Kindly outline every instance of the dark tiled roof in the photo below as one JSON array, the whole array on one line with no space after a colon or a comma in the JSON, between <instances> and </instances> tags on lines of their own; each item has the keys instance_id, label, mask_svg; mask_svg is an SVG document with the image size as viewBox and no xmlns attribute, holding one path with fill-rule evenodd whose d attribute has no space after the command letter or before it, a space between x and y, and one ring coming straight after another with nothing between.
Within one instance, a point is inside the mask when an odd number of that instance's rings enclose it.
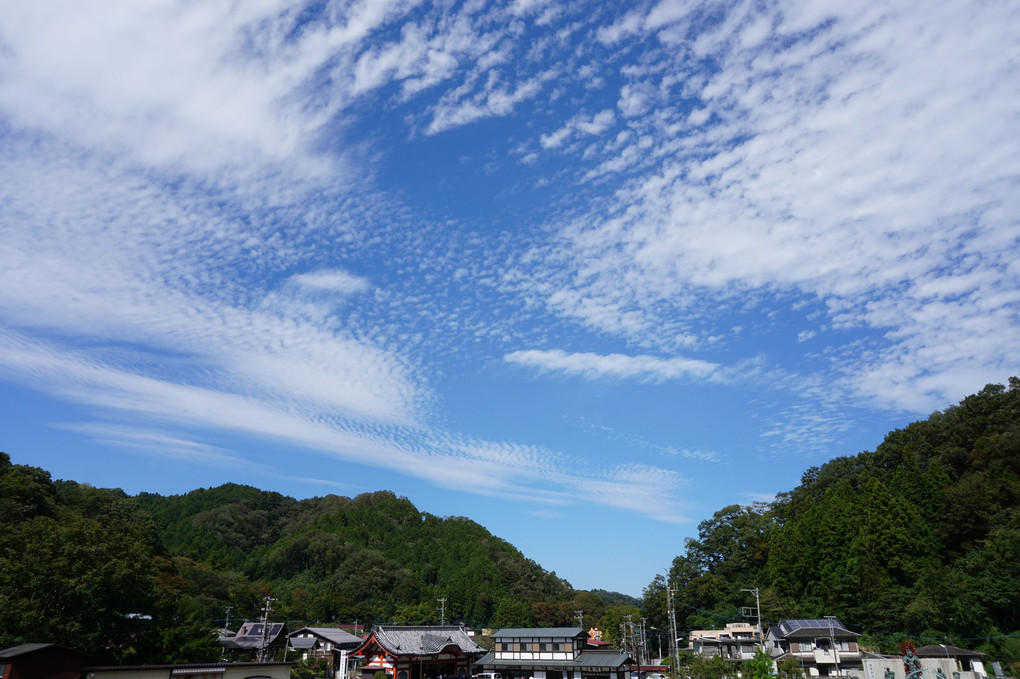
<instances>
[{"instance_id":1,"label":"dark tiled roof","mask_svg":"<svg viewBox=\"0 0 1020 679\"><path fill-rule=\"evenodd\" d=\"M356 646L362 644L362 639L341 629L334 627L305 627L288 635L291 641L291 645L297 648L294 643L299 636L303 634L309 633L341 646Z\"/></svg>"},{"instance_id":2,"label":"dark tiled roof","mask_svg":"<svg viewBox=\"0 0 1020 679\"><path fill-rule=\"evenodd\" d=\"M102 666L95 666L83 667L83 672L94 671L108 672L113 671L134 671L142 669L155 669L186 670L207 669L211 672L219 672L231 667L257 667L280 666L295 666L296 662L234 662L232 663L216 663L166 664L136 665Z\"/></svg>"},{"instance_id":3,"label":"dark tiled roof","mask_svg":"<svg viewBox=\"0 0 1020 679\"><path fill-rule=\"evenodd\" d=\"M263 622L246 622L241 627L233 638L221 638L221 643L229 648L256 649L260 647L262 643ZM267 643L271 645L284 630L285 623L269 623L269 633L267 637Z\"/></svg>"},{"instance_id":4,"label":"dark tiled roof","mask_svg":"<svg viewBox=\"0 0 1020 679\"><path fill-rule=\"evenodd\" d=\"M947 653L951 657L978 657L986 654L949 645L927 645L916 649L916 655L919 657L946 657Z\"/></svg>"},{"instance_id":5,"label":"dark tiled roof","mask_svg":"<svg viewBox=\"0 0 1020 679\"><path fill-rule=\"evenodd\" d=\"M26 643L20 645L0 650L0 658L10 658L29 653L55 645L48 643Z\"/></svg>"},{"instance_id":6,"label":"dark tiled roof","mask_svg":"<svg viewBox=\"0 0 1020 679\"><path fill-rule=\"evenodd\" d=\"M451 645L457 646L465 654L484 653L483 649L474 642L463 627L457 626L399 626L379 625L374 628L373 635L377 641L387 652L398 655L431 654L439 653L445 648Z\"/></svg>"},{"instance_id":7,"label":"dark tiled roof","mask_svg":"<svg viewBox=\"0 0 1020 679\"><path fill-rule=\"evenodd\" d=\"M585 650L580 653L575 663L584 667L618 667L625 664L633 663L633 660L624 652L617 650Z\"/></svg>"},{"instance_id":8,"label":"dark tiled roof","mask_svg":"<svg viewBox=\"0 0 1020 679\"><path fill-rule=\"evenodd\" d=\"M816 638L830 635L838 639L854 639L861 635L849 630L837 619L822 619L784 619L779 621L775 628L779 637L787 639L799 639Z\"/></svg>"},{"instance_id":9,"label":"dark tiled roof","mask_svg":"<svg viewBox=\"0 0 1020 679\"><path fill-rule=\"evenodd\" d=\"M492 635L493 639L504 637L513 638L552 638L573 637L586 632L579 627L566 627L562 628L509 628L499 629L496 633Z\"/></svg>"},{"instance_id":10,"label":"dark tiled roof","mask_svg":"<svg viewBox=\"0 0 1020 679\"><path fill-rule=\"evenodd\" d=\"M607 668L616 669L627 664L633 664L633 659L623 652L618 650L587 650L582 652L573 660L497 660L493 652L488 653L476 662L476 666L498 669L502 667L538 667L561 668Z\"/></svg>"},{"instance_id":11,"label":"dark tiled roof","mask_svg":"<svg viewBox=\"0 0 1020 679\"><path fill-rule=\"evenodd\" d=\"M71 649L52 643L26 643L0 650L0 658L12 658L45 649L53 649L75 653L84 656L88 654L72 649Z\"/></svg>"}]
</instances>

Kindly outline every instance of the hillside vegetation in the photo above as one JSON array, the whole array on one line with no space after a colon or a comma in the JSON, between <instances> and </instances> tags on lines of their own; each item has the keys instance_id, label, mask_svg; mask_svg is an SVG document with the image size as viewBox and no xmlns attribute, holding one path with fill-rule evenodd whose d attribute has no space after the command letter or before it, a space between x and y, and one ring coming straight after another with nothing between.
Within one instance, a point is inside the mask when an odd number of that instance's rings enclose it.
<instances>
[{"instance_id":1,"label":"hillside vegetation","mask_svg":"<svg viewBox=\"0 0 1020 679\"><path fill-rule=\"evenodd\" d=\"M207 569L210 579L222 574L262 583L251 591L254 596L269 589L280 601L277 607L283 618L322 621L417 621L438 618L436 597L448 597L447 616L482 623L511 615L518 602L567 601L573 593L569 584L522 555L516 548L466 517L441 518L418 511L410 501L385 490L349 498L332 495L301 501L243 486L231 484L172 497L143 494L137 498L141 507L153 518L161 545L190 567ZM255 597L248 600L234 610L247 610L257 606ZM209 599L228 604L220 587Z\"/></svg>"},{"instance_id":2,"label":"hillside vegetation","mask_svg":"<svg viewBox=\"0 0 1020 679\"><path fill-rule=\"evenodd\" d=\"M44 469L12 463L8 454L0 453L0 604L0 648L28 641L54 641L92 653L96 661L140 662L206 660L219 655L212 628L224 625L228 607L233 621L257 617L264 596L276 597L274 618L300 623L360 622L439 623L438 597L447 598L446 617L476 626L570 625L578 608L593 622L605 616L615 630L617 619L639 609L573 588L476 523L463 517L439 517L418 511L411 502L385 490L349 498L331 495L301 501L235 483L168 497L145 493L135 497L70 481L53 481Z\"/></svg>"},{"instance_id":3,"label":"hillside vegetation","mask_svg":"<svg viewBox=\"0 0 1020 679\"><path fill-rule=\"evenodd\" d=\"M889 434L874 451L836 459L806 471L796 489L780 495L774 503L725 507L699 525L698 538L689 540L664 577L659 577L646 588L643 606L655 625L665 624L665 585L678 587L680 629L713 628L740 617L740 606L754 606L754 598L741 589L760 588L763 622L775 622L784 617L838 616L853 629L863 632L865 642L892 652L906 636L932 643L952 642L1003 657L1020 658L1020 380L1011 377L1008 388L993 384L955 406Z\"/></svg>"}]
</instances>

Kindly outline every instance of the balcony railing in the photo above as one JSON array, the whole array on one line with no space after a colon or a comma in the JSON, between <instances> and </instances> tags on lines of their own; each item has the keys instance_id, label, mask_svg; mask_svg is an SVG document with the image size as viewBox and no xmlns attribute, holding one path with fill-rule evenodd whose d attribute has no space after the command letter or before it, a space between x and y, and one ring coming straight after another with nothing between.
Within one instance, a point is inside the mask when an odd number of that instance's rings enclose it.
<instances>
[{"instance_id":1,"label":"balcony railing","mask_svg":"<svg viewBox=\"0 0 1020 679\"><path fill-rule=\"evenodd\" d=\"M839 660L838 652L832 649L814 649L814 659L816 664L838 664Z\"/></svg>"}]
</instances>

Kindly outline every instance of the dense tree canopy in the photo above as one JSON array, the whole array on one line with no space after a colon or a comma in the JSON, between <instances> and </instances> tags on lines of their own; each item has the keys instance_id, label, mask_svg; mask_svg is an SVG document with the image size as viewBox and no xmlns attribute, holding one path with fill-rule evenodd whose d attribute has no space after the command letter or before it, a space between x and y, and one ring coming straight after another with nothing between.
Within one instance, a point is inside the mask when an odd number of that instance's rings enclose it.
<instances>
[{"instance_id":1,"label":"dense tree canopy","mask_svg":"<svg viewBox=\"0 0 1020 679\"><path fill-rule=\"evenodd\" d=\"M0 453L0 582L0 646L45 639L81 649L104 661L209 660L218 654L213 627L222 626L229 607L234 621L257 616L262 596L275 596L277 617L298 622L439 622L436 598L447 598L446 618L482 626L497 621L564 626L572 621L576 604L585 607L590 620L605 613L606 603L596 594L580 592L474 522L462 517L441 518L419 511L406 499L384 490L351 498L329 496L300 501L235 483L168 497L145 493L136 497L66 481L52 481L46 470L11 463L10 456Z\"/></svg>"},{"instance_id":2,"label":"dense tree canopy","mask_svg":"<svg viewBox=\"0 0 1020 679\"><path fill-rule=\"evenodd\" d=\"M713 628L740 617L740 607L754 604L753 598L741 589L760 588L763 621L776 622L779 618L836 615L890 651L904 634L954 642L995 652L1003 638L1020 635L1020 516L1020 380L1011 377L1009 387L990 385L953 407L889 434L875 451L836 459L806 471L799 486L767 505L727 506L699 525L698 538L688 540L665 577L658 578L646 588L643 607L651 620L664 616L666 582L678 589L680 629Z\"/></svg>"}]
</instances>

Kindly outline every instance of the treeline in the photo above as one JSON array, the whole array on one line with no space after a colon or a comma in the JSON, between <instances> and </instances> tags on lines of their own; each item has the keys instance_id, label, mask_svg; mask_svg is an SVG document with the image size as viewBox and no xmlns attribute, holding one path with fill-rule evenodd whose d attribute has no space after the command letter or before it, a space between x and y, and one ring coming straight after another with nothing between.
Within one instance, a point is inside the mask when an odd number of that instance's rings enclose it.
<instances>
[{"instance_id":1,"label":"treeline","mask_svg":"<svg viewBox=\"0 0 1020 679\"><path fill-rule=\"evenodd\" d=\"M417 510L411 502L384 490L348 498L331 495L301 501L235 483L168 497L145 493L135 497L70 481L53 481L46 470L13 463L6 453L0 455L0 648L31 641L57 642L92 654L91 662L133 662L208 661L220 655L214 628L226 626L229 609L235 630L239 620L257 618L263 597L274 596L274 619L303 623L439 623L438 597L446 597L446 618L481 627L564 626L576 623L575 610L585 610L585 624L606 624L615 630L625 614L638 615L637 601L615 594L578 591L473 521L460 517L440 518Z\"/></svg>"},{"instance_id":2,"label":"treeline","mask_svg":"<svg viewBox=\"0 0 1020 679\"><path fill-rule=\"evenodd\" d=\"M244 486L230 484L177 496L138 495L139 506L153 518L161 544L192 570L201 569L206 588L198 592L211 615L222 616L224 606L233 604L235 612L251 614L258 609L258 598L269 592L280 601L274 605L282 618L315 621L439 621L436 598L447 597L446 617L481 624L518 615L520 606L546 602L568 602L574 593L569 584L522 555L518 550L473 521L458 517L441 518L418 511L410 501L385 490L349 498L332 495L302 501ZM247 601L231 590L231 582L253 582Z\"/></svg>"},{"instance_id":3,"label":"treeline","mask_svg":"<svg viewBox=\"0 0 1020 679\"><path fill-rule=\"evenodd\" d=\"M104 490L68 481L52 481L48 472L35 467L12 464L8 454L0 452L0 648L28 642L56 643L91 654L90 662L150 662L157 658L170 662L214 659L220 650L202 614L188 597L186 574L159 543L155 525L137 501L118 490Z\"/></svg>"},{"instance_id":4,"label":"treeline","mask_svg":"<svg viewBox=\"0 0 1020 679\"><path fill-rule=\"evenodd\" d=\"M754 598L743 589L760 588L762 622L775 622L782 618L835 615L864 636L862 642L878 650L894 653L905 636L929 643L951 642L1002 658L1020 657L1020 378L1009 379L1009 387L991 385L953 407L890 433L874 451L837 459L805 471L799 486L768 504L725 507L700 524L697 539L689 539L665 576L657 577L646 589L642 607L654 626L664 629L667 585L677 588L677 615L680 629L716 628L741 617L740 607L754 605Z\"/></svg>"}]
</instances>

